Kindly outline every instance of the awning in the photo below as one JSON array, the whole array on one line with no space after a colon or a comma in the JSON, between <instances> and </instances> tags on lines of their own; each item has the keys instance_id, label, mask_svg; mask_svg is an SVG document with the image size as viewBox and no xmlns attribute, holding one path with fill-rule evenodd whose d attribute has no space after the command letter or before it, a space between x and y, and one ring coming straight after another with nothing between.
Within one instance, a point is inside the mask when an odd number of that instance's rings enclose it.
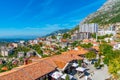
<instances>
[{"instance_id":1,"label":"awning","mask_svg":"<svg viewBox=\"0 0 120 80\"><path fill-rule=\"evenodd\" d=\"M57 72L53 72L51 75L52 78L56 79L60 78L63 74L61 72L55 71Z\"/></svg>"},{"instance_id":2,"label":"awning","mask_svg":"<svg viewBox=\"0 0 120 80\"><path fill-rule=\"evenodd\" d=\"M66 79L67 74L65 74L60 78L65 79ZM68 75L71 80L73 77L73 76L68 74Z\"/></svg>"},{"instance_id":3,"label":"awning","mask_svg":"<svg viewBox=\"0 0 120 80\"><path fill-rule=\"evenodd\" d=\"M75 69L78 71L84 72L86 69L82 67L79 67Z\"/></svg>"},{"instance_id":4,"label":"awning","mask_svg":"<svg viewBox=\"0 0 120 80\"><path fill-rule=\"evenodd\" d=\"M74 64L73 62L72 67L78 67L79 64L75 63Z\"/></svg>"}]
</instances>

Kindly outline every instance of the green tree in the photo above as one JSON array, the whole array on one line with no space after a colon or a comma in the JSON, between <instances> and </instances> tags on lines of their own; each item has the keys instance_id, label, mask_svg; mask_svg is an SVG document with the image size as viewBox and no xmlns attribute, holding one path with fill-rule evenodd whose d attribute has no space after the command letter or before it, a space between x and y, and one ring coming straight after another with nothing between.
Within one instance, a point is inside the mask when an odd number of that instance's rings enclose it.
<instances>
[{"instance_id":1,"label":"green tree","mask_svg":"<svg viewBox=\"0 0 120 80\"><path fill-rule=\"evenodd\" d=\"M64 33L63 35L63 39L71 39L71 35L68 33Z\"/></svg>"},{"instance_id":2,"label":"green tree","mask_svg":"<svg viewBox=\"0 0 120 80\"><path fill-rule=\"evenodd\" d=\"M56 36L52 35L54 36L51 36L52 39L56 39Z\"/></svg>"},{"instance_id":3,"label":"green tree","mask_svg":"<svg viewBox=\"0 0 120 80\"><path fill-rule=\"evenodd\" d=\"M36 44L32 46L32 50L33 49L38 52L38 54L42 55L43 53L42 48L41 50L41 45Z\"/></svg>"},{"instance_id":4,"label":"green tree","mask_svg":"<svg viewBox=\"0 0 120 80\"><path fill-rule=\"evenodd\" d=\"M120 61L119 60L120 58L115 58L117 59L112 59L114 60L110 61L109 66L108 68L110 73L114 75L113 76L117 78L118 76L118 71L120 71Z\"/></svg>"},{"instance_id":5,"label":"green tree","mask_svg":"<svg viewBox=\"0 0 120 80\"><path fill-rule=\"evenodd\" d=\"M82 60L78 60L79 67L80 65L81 67Z\"/></svg>"},{"instance_id":6,"label":"green tree","mask_svg":"<svg viewBox=\"0 0 120 80\"><path fill-rule=\"evenodd\" d=\"M95 61L94 67L97 68L99 66L97 61L96 63Z\"/></svg>"},{"instance_id":7,"label":"green tree","mask_svg":"<svg viewBox=\"0 0 120 80\"><path fill-rule=\"evenodd\" d=\"M86 48L90 48L94 45L90 43L86 44L80 44L81 47Z\"/></svg>"},{"instance_id":8,"label":"green tree","mask_svg":"<svg viewBox=\"0 0 120 80\"><path fill-rule=\"evenodd\" d=\"M70 80L70 78L68 74L67 73L65 80Z\"/></svg>"},{"instance_id":9,"label":"green tree","mask_svg":"<svg viewBox=\"0 0 120 80\"><path fill-rule=\"evenodd\" d=\"M103 55L108 54L112 52L112 46L108 45L110 44L105 43L103 44L101 44L99 48L100 48L100 53L101 51Z\"/></svg>"},{"instance_id":10,"label":"green tree","mask_svg":"<svg viewBox=\"0 0 120 80\"><path fill-rule=\"evenodd\" d=\"M72 47L76 47L80 45L80 41L73 41L75 42L71 43Z\"/></svg>"},{"instance_id":11,"label":"green tree","mask_svg":"<svg viewBox=\"0 0 120 80\"><path fill-rule=\"evenodd\" d=\"M88 52L85 56L87 59L91 60L95 58L96 58L96 54L92 51Z\"/></svg>"}]
</instances>

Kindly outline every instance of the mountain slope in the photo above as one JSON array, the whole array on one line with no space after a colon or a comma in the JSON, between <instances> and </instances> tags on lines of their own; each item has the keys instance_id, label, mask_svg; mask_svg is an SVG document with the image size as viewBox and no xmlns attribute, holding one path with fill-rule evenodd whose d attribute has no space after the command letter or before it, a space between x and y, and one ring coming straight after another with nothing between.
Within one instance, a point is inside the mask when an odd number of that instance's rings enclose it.
<instances>
[{"instance_id":1,"label":"mountain slope","mask_svg":"<svg viewBox=\"0 0 120 80\"><path fill-rule=\"evenodd\" d=\"M94 13L85 18L82 23L97 23L101 25L112 24L113 23L120 22L120 0L107 0L100 9L96 10L98 11Z\"/></svg>"},{"instance_id":2,"label":"mountain slope","mask_svg":"<svg viewBox=\"0 0 120 80\"><path fill-rule=\"evenodd\" d=\"M46 35L45 36L45 37L50 36L57 35L59 33L63 34L64 33L68 32L70 30L68 29L60 29L62 30L58 30Z\"/></svg>"}]
</instances>

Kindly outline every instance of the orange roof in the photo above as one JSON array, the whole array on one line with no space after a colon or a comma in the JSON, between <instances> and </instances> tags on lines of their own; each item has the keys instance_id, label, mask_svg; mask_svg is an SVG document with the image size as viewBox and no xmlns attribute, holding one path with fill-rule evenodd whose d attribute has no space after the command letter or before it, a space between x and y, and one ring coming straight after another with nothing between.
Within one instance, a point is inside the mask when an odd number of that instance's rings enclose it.
<instances>
[{"instance_id":1,"label":"orange roof","mask_svg":"<svg viewBox=\"0 0 120 80\"><path fill-rule=\"evenodd\" d=\"M55 70L56 68L63 69L67 63L73 60L79 59L83 59L77 55L75 54L78 54L77 51L74 50L72 51L73 50L66 52L66 54L57 55L45 58L39 59L38 60L38 61L32 63L27 65L22 65L24 66L18 67L16 70L16 68L10 71L6 72L0 74L0 80L9 80L7 79L12 80L34 80L51 72Z\"/></svg>"},{"instance_id":2,"label":"orange roof","mask_svg":"<svg viewBox=\"0 0 120 80\"><path fill-rule=\"evenodd\" d=\"M58 68L63 69L65 67L66 63L67 62L61 61L54 61Z\"/></svg>"},{"instance_id":3,"label":"orange roof","mask_svg":"<svg viewBox=\"0 0 120 80\"><path fill-rule=\"evenodd\" d=\"M30 76L26 74L27 73L22 70L12 70L1 74L0 75L0 80L32 80L32 78Z\"/></svg>"},{"instance_id":4,"label":"orange roof","mask_svg":"<svg viewBox=\"0 0 120 80\"><path fill-rule=\"evenodd\" d=\"M99 44L99 42L92 42L92 44Z\"/></svg>"},{"instance_id":5,"label":"orange roof","mask_svg":"<svg viewBox=\"0 0 120 80\"><path fill-rule=\"evenodd\" d=\"M0 69L5 71L9 69L6 67L3 67Z\"/></svg>"},{"instance_id":6,"label":"orange roof","mask_svg":"<svg viewBox=\"0 0 120 80\"><path fill-rule=\"evenodd\" d=\"M61 39L61 42L67 42L67 39Z\"/></svg>"},{"instance_id":7,"label":"orange roof","mask_svg":"<svg viewBox=\"0 0 120 80\"><path fill-rule=\"evenodd\" d=\"M53 60L59 69L63 69L67 63L68 63L73 60L74 60L78 59L76 60L82 59L82 58L76 55L68 54L60 54L62 55L57 55L50 58L51 60L52 58L52 62Z\"/></svg>"},{"instance_id":8,"label":"orange roof","mask_svg":"<svg viewBox=\"0 0 120 80\"><path fill-rule=\"evenodd\" d=\"M97 46L93 46L92 48L97 50L98 51L99 51L99 47Z\"/></svg>"},{"instance_id":9,"label":"orange roof","mask_svg":"<svg viewBox=\"0 0 120 80\"><path fill-rule=\"evenodd\" d=\"M88 51L85 49L81 47L78 47L78 50L70 50L66 52L61 53L64 54L72 54L77 55L86 54Z\"/></svg>"},{"instance_id":10,"label":"orange roof","mask_svg":"<svg viewBox=\"0 0 120 80\"><path fill-rule=\"evenodd\" d=\"M90 42L90 40L88 39L84 39L83 42Z\"/></svg>"},{"instance_id":11,"label":"orange roof","mask_svg":"<svg viewBox=\"0 0 120 80\"><path fill-rule=\"evenodd\" d=\"M42 58L40 58L36 56L35 57L31 57L28 59L33 61L31 62L35 62L41 59Z\"/></svg>"},{"instance_id":12,"label":"orange roof","mask_svg":"<svg viewBox=\"0 0 120 80\"><path fill-rule=\"evenodd\" d=\"M7 79L12 80L34 80L46 74L47 74L52 71L55 70L55 67L53 66L49 63L47 61L41 60L42 61L32 63L24 66L19 67L16 69L10 70L12 71L5 72L0 74L0 80L9 80Z\"/></svg>"}]
</instances>

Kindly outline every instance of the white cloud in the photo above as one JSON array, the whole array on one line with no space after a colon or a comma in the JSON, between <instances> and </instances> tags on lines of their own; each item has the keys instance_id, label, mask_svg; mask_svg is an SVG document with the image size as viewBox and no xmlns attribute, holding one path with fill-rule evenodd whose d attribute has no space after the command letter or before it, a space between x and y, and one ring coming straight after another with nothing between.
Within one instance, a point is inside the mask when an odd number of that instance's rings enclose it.
<instances>
[{"instance_id":1,"label":"white cloud","mask_svg":"<svg viewBox=\"0 0 120 80\"><path fill-rule=\"evenodd\" d=\"M52 31L60 29L64 29L66 25L67 26L70 24L62 24L64 25L58 24L47 24L43 27L44 26L40 27L41 26L33 27L26 27L23 29L30 30L38 30L49 31L47 30Z\"/></svg>"},{"instance_id":2,"label":"white cloud","mask_svg":"<svg viewBox=\"0 0 120 80\"><path fill-rule=\"evenodd\" d=\"M25 31L29 31L29 32L39 35L37 34L43 35L47 34L60 29L65 29L65 26L68 26L68 24L60 25L62 24L47 24L43 27L38 26L36 27L25 27L24 29Z\"/></svg>"},{"instance_id":3,"label":"white cloud","mask_svg":"<svg viewBox=\"0 0 120 80\"><path fill-rule=\"evenodd\" d=\"M30 30L37 30L42 28L34 27L26 27L23 29Z\"/></svg>"}]
</instances>

